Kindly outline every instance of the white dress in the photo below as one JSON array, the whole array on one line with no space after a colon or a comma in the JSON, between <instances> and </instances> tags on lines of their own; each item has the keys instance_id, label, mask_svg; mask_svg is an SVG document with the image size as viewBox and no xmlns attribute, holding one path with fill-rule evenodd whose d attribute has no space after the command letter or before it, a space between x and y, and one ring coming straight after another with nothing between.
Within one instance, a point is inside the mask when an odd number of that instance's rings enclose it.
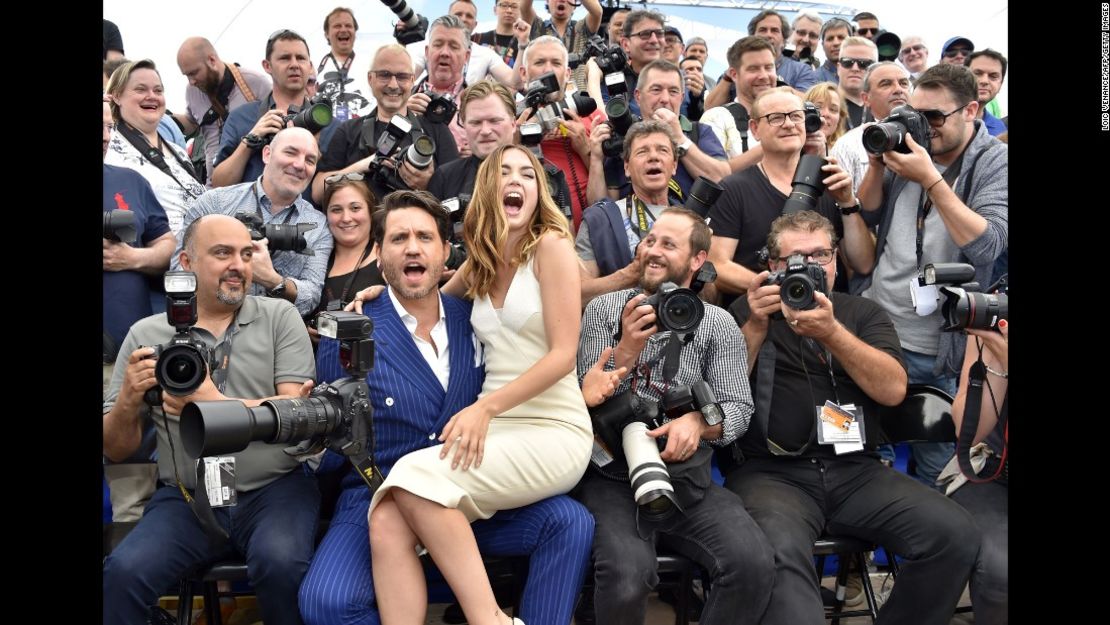
<instances>
[{"instance_id":1,"label":"white dress","mask_svg":"<svg viewBox=\"0 0 1110 625\"><path fill-rule=\"evenodd\" d=\"M409 453L397 462L371 502L370 511L390 488L398 487L448 507L460 509L469 521L488 518L499 510L520 507L554 495L566 493L578 483L589 462L593 438L591 423L577 380L573 369L546 391L491 419L481 467L465 470L451 468L454 450L440 460L441 444ZM514 380L548 352L539 286L530 259L519 267L506 294L504 309L495 310L488 296L477 299L473 304L471 323L486 352L486 374L480 398Z\"/></svg>"}]
</instances>

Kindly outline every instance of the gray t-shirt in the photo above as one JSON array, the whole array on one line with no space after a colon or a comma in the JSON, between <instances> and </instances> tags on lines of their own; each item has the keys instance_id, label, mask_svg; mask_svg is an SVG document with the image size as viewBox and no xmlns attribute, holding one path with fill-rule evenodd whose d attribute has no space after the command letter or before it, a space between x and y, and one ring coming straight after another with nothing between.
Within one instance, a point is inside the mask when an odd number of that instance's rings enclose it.
<instances>
[{"instance_id":1,"label":"gray t-shirt","mask_svg":"<svg viewBox=\"0 0 1110 625\"><path fill-rule=\"evenodd\" d=\"M290 382L302 383L316 376L311 342L297 310L285 300L247 296L231 326L219 340L203 329L193 328L193 336L212 348L230 340L231 348L228 352L226 385L223 392L226 396L245 399L255 399L277 395L278 383ZM266 444L255 440L244 450L233 455L236 460L236 491L245 492L262 487L296 468L299 462L282 451L290 444ZM159 477L163 484L174 485L174 457L178 475L187 488L195 488L195 461L184 450L179 428L179 415L163 414L161 407L152 409L143 404L143 418L150 412L156 427ZM110 385L103 404L103 414L109 413L118 396L131 353L141 346L162 345L174 336L174 328L166 322L166 314L156 314L138 321L128 333L119 352ZM172 453L166 427L167 421L173 441Z\"/></svg>"},{"instance_id":2,"label":"gray t-shirt","mask_svg":"<svg viewBox=\"0 0 1110 625\"><path fill-rule=\"evenodd\" d=\"M895 326L903 349L935 356L938 352L938 341L943 323L939 308L927 316L919 316L915 311L910 293L910 280L916 278L921 268L917 266L916 249L916 221L922 190L919 184L909 183L896 200L886 245L875 269L871 286L861 294L879 303L889 314ZM949 234L937 208L933 206L925 220L922 265L938 262L955 262L959 260L960 250ZM936 165L938 172L944 174L945 167Z\"/></svg>"}]
</instances>

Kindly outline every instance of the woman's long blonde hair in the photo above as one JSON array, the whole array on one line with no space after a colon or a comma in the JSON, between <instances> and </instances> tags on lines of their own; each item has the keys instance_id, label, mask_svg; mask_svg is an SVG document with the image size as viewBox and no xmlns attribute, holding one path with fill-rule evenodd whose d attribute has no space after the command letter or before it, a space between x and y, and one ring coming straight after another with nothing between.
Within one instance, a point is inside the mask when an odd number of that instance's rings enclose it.
<instances>
[{"instance_id":1,"label":"woman's long blonde hair","mask_svg":"<svg viewBox=\"0 0 1110 625\"><path fill-rule=\"evenodd\" d=\"M464 236L469 258L468 267L469 275L467 297L474 298L486 296L492 288L499 264L502 260L517 267L529 259L542 236L550 232L573 241L566 218L550 196L543 166L529 150L516 145L506 145L498 148L484 160L478 170L472 199L464 218ZM527 156L536 172L537 188L537 207L530 228L515 250L508 250L508 259L501 258L509 233L501 195L501 168L503 156L508 150L519 150Z\"/></svg>"}]
</instances>

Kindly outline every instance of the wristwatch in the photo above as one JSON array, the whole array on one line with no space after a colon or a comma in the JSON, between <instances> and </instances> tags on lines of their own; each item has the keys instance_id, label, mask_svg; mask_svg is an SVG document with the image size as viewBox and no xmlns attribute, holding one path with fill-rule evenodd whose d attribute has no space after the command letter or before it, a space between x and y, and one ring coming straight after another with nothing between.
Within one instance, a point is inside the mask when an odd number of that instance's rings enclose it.
<instances>
[{"instance_id":1,"label":"wristwatch","mask_svg":"<svg viewBox=\"0 0 1110 625\"><path fill-rule=\"evenodd\" d=\"M261 148L265 145L265 138L253 133L249 133L240 141L252 150L257 150Z\"/></svg>"},{"instance_id":2,"label":"wristwatch","mask_svg":"<svg viewBox=\"0 0 1110 625\"><path fill-rule=\"evenodd\" d=\"M715 403L704 407L701 410L704 421L711 427L721 423L724 417L723 413L719 405Z\"/></svg>"},{"instance_id":3,"label":"wristwatch","mask_svg":"<svg viewBox=\"0 0 1110 625\"><path fill-rule=\"evenodd\" d=\"M842 215L847 216L858 212L861 210L861 206L857 198L854 204L846 206L840 206L838 203L837 205Z\"/></svg>"},{"instance_id":4,"label":"wristwatch","mask_svg":"<svg viewBox=\"0 0 1110 625\"><path fill-rule=\"evenodd\" d=\"M267 295L271 297L279 298L283 297L286 289L286 278L282 277L281 281L277 285L271 289L267 290Z\"/></svg>"},{"instance_id":5,"label":"wristwatch","mask_svg":"<svg viewBox=\"0 0 1110 625\"><path fill-rule=\"evenodd\" d=\"M680 159L684 157L687 153L689 149L693 146L693 142L689 137L685 137L684 141L676 146L676 156Z\"/></svg>"}]
</instances>

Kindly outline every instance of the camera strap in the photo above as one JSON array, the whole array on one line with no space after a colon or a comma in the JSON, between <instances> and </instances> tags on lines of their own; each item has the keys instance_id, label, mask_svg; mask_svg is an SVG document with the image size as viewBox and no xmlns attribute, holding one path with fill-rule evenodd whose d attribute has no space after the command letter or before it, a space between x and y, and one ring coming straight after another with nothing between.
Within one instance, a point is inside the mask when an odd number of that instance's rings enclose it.
<instances>
[{"instance_id":1,"label":"camera strap","mask_svg":"<svg viewBox=\"0 0 1110 625\"><path fill-rule=\"evenodd\" d=\"M265 213L262 208L261 202L261 198L264 194L264 191L261 187L260 183L261 177L255 181L253 190L256 208L256 214L261 222L265 225ZM289 210L281 225L289 225L293 218L293 210ZM296 206L296 199L293 204L281 210L286 210ZM279 251L271 254L272 255L278 253ZM270 203L273 205L272 198Z\"/></svg>"},{"instance_id":2,"label":"camera strap","mask_svg":"<svg viewBox=\"0 0 1110 625\"><path fill-rule=\"evenodd\" d=\"M165 143L159 134L157 147L151 146L143 134L125 122L116 125L117 131L145 158L152 164L175 181L191 199L197 198L200 194L195 194L174 175L164 157ZM170 149L170 153L182 168L193 178L194 182L200 182L190 161L181 159L175 150Z\"/></svg>"},{"instance_id":3,"label":"camera strap","mask_svg":"<svg viewBox=\"0 0 1110 625\"><path fill-rule=\"evenodd\" d=\"M922 186L916 222L916 251L917 267L919 271L923 268L923 250L925 231L925 221L931 211L933 203L924 186ZM960 173L965 152L966 148L945 171L941 176L945 183L954 189ZM978 156L973 163L973 167L978 161ZM966 197L963 199L966 205Z\"/></svg>"},{"instance_id":4,"label":"camera strap","mask_svg":"<svg viewBox=\"0 0 1110 625\"><path fill-rule=\"evenodd\" d=\"M1004 473L1008 473L1008 417L1003 423L1003 447L1000 461L993 474L985 478L978 477L971 463L970 454L975 435L979 424L983 390L986 379L986 366L982 359L982 345L979 344L979 359L969 368L968 385L963 418L957 442L956 456L961 472L971 483L983 483L995 480ZM991 392L992 403L995 397ZM986 383L988 390L990 385Z\"/></svg>"},{"instance_id":5,"label":"camera strap","mask_svg":"<svg viewBox=\"0 0 1110 625\"><path fill-rule=\"evenodd\" d=\"M373 240L364 248L354 269L345 283L339 298L344 305L349 302L347 299L347 295L363 265L373 245Z\"/></svg>"},{"instance_id":6,"label":"camera strap","mask_svg":"<svg viewBox=\"0 0 1110 625\"><path fill-rule=\"evenodd\" d=\"M741 135L742 151L747 153L748 149L748 136L749 114L746 108L741 104L735 100L724 105L726 109L732 114L737 128Z\"/></svg>"},{"instance_id":7,"label":"camera strap","mask_svg":"<svg viewBox=\"0 0 1110 625\"><path fill-rule=\"evenodd\" d=\"M319 64L317 70L318 74L322 73L329 59L339 72L340 84L340 92L343 93L343 83L347 77L355 55L353 50L346 60L340 65L331 52L325 55Z\"/></svg>"}]
</instances>

